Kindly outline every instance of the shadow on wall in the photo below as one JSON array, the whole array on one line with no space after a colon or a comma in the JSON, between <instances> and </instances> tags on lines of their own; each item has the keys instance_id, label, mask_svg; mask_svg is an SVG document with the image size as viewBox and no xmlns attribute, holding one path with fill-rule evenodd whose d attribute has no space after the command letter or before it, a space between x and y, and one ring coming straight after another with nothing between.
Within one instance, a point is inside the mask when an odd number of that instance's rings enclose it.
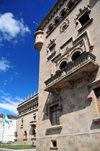
<instances>
[{"instance_id":1,"label":"shadow on wall","mask_svg":"<svg viewBox=\"0 0 100 151\"><path fill-rule=\"evenodd\" d=\"M62 94L62 106L64 106L64 108L62 112L62 115L74 112L81 110L83 110L91 105L92 101L91 103L92 100L91 99L89 100L88 98L91 93L92 89L89 85L91 82L95 81L95 80L97 76L98 70L93 73L91 73L91 76L89 81L86 81L81 83L81 87L74 86L74 89L68 90L67 91L65 90Z\"/></svg>"},{"instance_id":2,"label":"shadow on wall","mask_svg":"<svg viewBox=\"0 0 100 151\"><path fill-rule=\"evenodd\" d=\"M90 84L97 79L98 75L97 76L98 71L94 71L96 72L92 73L89 81L83 80L85 79L75 82L76 83L73 88L74 89L71 89L63 88L62 91L61 90L57 96L55 93L48 93L46 102L44 106L43 112L44 112L43 118L42 120L44 121L50 119L50 114L49 112L50 106L56 103L59 103L59 101L62 108L61 109L61 116L67 114L82 110L83 110L88 107L90 106L93 101L90 98L89 100L90 93L91 95L92 87L91 88ZM91 128L92 129L98 129L100 128L100 124L97 125L97 124L92 123ZM87 115L86 114L79 114L79 118L83 118ZM50 135L51 133L53 136L53 132L51 130L50 132L46 132L46 135ZM56 134L60 133L60 131L55 131ZM61 96L60 102L59 100L59 96Z\"/></svg>"},{"instance_id":3,"label":"shadow on wall","mask_svg":"<svg viewBox=\"0 0 100 151\"><path fill-rule=\"evenodd\" d=\"M85 109L86 107L90 106L91 102L92 101L88 101L87 98L90 92L90 91L87 86L82 86L81 88L77 88L76 90L76 88L69 90L67 90L65 89L64 93L61 93L62 99L61 101L60 99L61 103L62 107L63 107L62 109L62 113L61 113L62 115L74 112ZM57 97L59 96L49 93L45 104L43 112L44 112L43 120L45 120L49 119L49 116L47 112L51 104L52 104L56 103L59 98Z\"/></svg>"},{"instance_id":4,"label":"shadow on wall","mask_svg":"<svg viewBox=\"0 0 100 151\"><path fill-rule=\"evenodd\" d=\"M62 113L63 115L66 114L74 112L85 109L85 107L86 109L89 105L90 107L91 101L90 102L87 98L90 92L89 91L87 86L82 86L84 87L78 88L76 90L76 88L72 90L70 90L64 98L62 95L63 99L63 104L64 108Z\"/></svg>"},{"instance_id":5,"label":"shadow on wall","mask_svg":"<svg viewBox=\"0 0 100 151\"><path fill-rule=\"evenodd\" d=\"M48 110L50 105L54 103L55 103L56 100L58 100L58 96L52 93L48 93L47 99L45 104L44 107L43 111L44 113L43 120L46 120L50 117L46 114L48 114Z\"/></svg>"},{"instance_id":6,"label":"shadow on wall","mask_svg":"<svg viewBox=\"0 0 100 151\"><path fill-rule=\"evenodd\" d=\"M90 0L89 2L90 8L93 8L98 1L100 1L100 0Z\"/></svg>"},{"instance_id":7,"label":"shadow on wall","mask_svg":"<svg viewBox=\"0 0 100 151\"><path fill-rule=\"evenodd\" d=\"M92 122L91 129L100 129L100 121L98 122Z\"/></svg>"}]
</instances>

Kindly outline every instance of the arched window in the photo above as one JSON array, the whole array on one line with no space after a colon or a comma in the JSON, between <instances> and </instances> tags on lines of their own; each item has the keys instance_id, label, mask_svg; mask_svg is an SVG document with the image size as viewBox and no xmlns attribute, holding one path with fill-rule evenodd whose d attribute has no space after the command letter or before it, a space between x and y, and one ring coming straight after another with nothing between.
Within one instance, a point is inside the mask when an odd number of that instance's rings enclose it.
<instances>
[{"instance_id":1,"label":"arched window","mask_svg":"<svg viewBox=\"0 0 100 151\"><path fill-rule=\"evenodd\" d=\"M27 131L25 129L24 134L24 138L26 141L27 137Z\"/></svg>"},{"instance_id":2,"label":"arched window","mask_svg":"<svg viewBox=\"0 0 100 151\"><path fill-rule=\"evenodd\" d=\"M53 27L53 24L50 24L48 27L48 32L52 31Z\"/></svg>"},{"instance_id":3,"label":"arched window","mask_svg":"<svg viewBox=\"0 0 100 151\"><path fill-rule=\"evenodd\" d=\"M74 5L75 3L75 0L71 0L68 4L69 11Z\"/></svg>"},{"instance_id":4,"label":"arched window","mask_svg":"<svg viewBox=\"0 0 100 151\"><path fill-rule=\"evenodd\" d=\"M75 52L72 56L72 61L74 61L80 57L81 53L82 52L79 51Z\"/></svg>"},{"instance_id":5,"label":"arched window","mask_svg":"<svg viewBox=\"0 0 100 151\"><path fill-rule=\"evenodd\" d=\"M67 64L67 63L68 62L64 61L60 64L60 68L61 70L65 68Z\"/></svg>"},{"instance_id":6,"label":"arched window","mask_svg":"<svg viewBox=\"0 0 100 151\"><path fill-rule=\"evenodd\" d=\"M24 135L27 136L27 131L24 131Z\"/></svg>"},{"instance_id":7,"label":"arched window","mask_svg":"<svg viewBox=\"0 0 100 151\"><path fill-rule=\"evenodd\" d=\"M30 135L36 135L36 125L31 125L30 131Z\"/></svg>"},{"instance_id":8,"label":"arched window","mask_svg":"<svg viewBox=\"0 0 100 151\"><path fill-rule=\"evenodd\" d=\"M59 16L58 16L54 19L54 23L57 24L58 24L60 20Z\"/></svg>"},{"instance_id":9,"label":"arched window","mask_svg":"<svg viewBox=\"0 0 100 151\"><path fill-rule=\"evenodd\" d=\"M21 120L22 124L23 122L23 117Z\"/></svg>"},{"instance_id":10,"label":"arched window","mask_svg":"<svg viewBox=\"0 0 100 151\"><path fill-rule=\"evenodd\" d=\"M66 12L66 8L62 9L64 10L61 10L60 14L62 18L65 16L67 11Z\"/></svg>"},{"instance_id":11,"label":"arched window","mask_svg":"<svg viewBox=\"0 0 100 151\"><path fill-rule=\"evenodd\" d=\"M33 119L36 120L36 114L33 114Z\"/></svg>"}]
</instances>

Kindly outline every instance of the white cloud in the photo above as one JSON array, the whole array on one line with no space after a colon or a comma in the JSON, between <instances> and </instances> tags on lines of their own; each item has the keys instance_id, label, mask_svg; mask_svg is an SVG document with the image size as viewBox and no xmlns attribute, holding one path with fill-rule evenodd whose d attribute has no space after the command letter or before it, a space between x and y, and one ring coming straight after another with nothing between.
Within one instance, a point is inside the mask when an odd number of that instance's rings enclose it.
<instances>
[{"instance_id":1,"label":"white cloud","mask_svg":"<svg viewBox=\"0 0 100 151\"><path fill-rule=\"evenodd\" d=\"M17 97L14 98L20 102L24 101L23 100L23 99L17 96Z\"/></svg>"},{"instance_id":2,"label":"white cloud","mask_svg":"<svg viewBox=\"0 0 100 151\"><path fill-rule=\"evenodd\" d=\"M0 70L2 71L6 71L9 67L10 69L10 63L11 62L7 61L3 56L0 61Z\"/></svg>"},{"instance_id":3,"label":"white cloud","mask_svg":"<svg viewBox=\"0 0 100 151\"><path fill-rule=\"evenodd\" d=\"M18 103L18 102L15 103L13 102L9 103L0 103L0 108L8 110L13 113L16 114L17 114L17 110L16 110Z\"/></svg>"},{"instance_id":4,"label":"white cloud","mask_svg":"<svg viewBox=\"0 0 100 151\"><path fill-rule=\"evenodd\" d=\"M13 97L9 94L4 92L5 91L0 90L1 95L0 98L1 98L0 101L0 108L4 110L7 110L15 114L17 114L17 108L18 104L22 102L23 100L23 99L17 96L18 97ZM2 97L2 95L3 95L3 96Z\"/></svg>"},{"instance_id":5,"label":"white cloud","mask_svg":"<svg viewBox=\"0 0 100 151\"><path fill-rule=\"evenodd\" d=\"M0 90L0 94L3 94L5 96L10 96L10 94L5 92L2 90Z\"/></svg>"},{"instance_id":6,"label":"white cloud","mask_svg":"<svg viewBox=\"0 0 100 151\"><path fill-rule=\"evenodd\" d=\"M0 31L2 35L1 35L0 39L2 42L3 38L5 40L11 41L10 40L15 39L19 36L18 35L24 36L26 33L30 33L30 32L29 28L25 25L23 20L22 18L19 20L15 19L14 15L12 13L8 12L9 13L1 14L0 15Z\"/></svg>"}]
</instances>

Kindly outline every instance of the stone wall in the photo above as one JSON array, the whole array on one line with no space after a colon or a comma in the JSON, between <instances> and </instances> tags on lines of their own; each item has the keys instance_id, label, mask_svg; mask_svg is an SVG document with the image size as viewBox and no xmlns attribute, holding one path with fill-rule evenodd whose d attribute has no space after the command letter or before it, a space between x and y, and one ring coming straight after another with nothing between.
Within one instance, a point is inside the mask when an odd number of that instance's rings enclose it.
<instances>
[{"instance_id":1,"label":"stone wall","mask_svg":"<svg viewBox=\"0 0 100 151\"><path fill-rule=\"evenodd\" d=\"M99 148L100 140L100 132L96 132L92 133L88 134L90 133L76 134L77 135L72 134L74 135L60 136L59 138L59 136L55 138L55 137L42 138L38 139L37 138L38 150L41 151L49 151L53 150L64 151L68 151L66 150L71 151L100 151L100 146ZM57 140L58 148L54 149L51 148L51 141L52 139L56 139Z\"/></svg>"},{"instance_id":2,"label":"stone wall","mask_svg":"<svg viewBox=\"0 0 100 151\"><path fill-rule=\"evenodd\" d=\"M70 21L69 26L66 32L60 33L59 28L60 30L61 22L46 40L46 34L47 26L45 27L44 32L44 44L40 53L40 65L39 88L39 105L37 131L37 151L49 151L50 149L52 134L53 136L53 140L57 138L58 142L57 141L59 151L69 150L72 151L84 151L99 151L100 133L100 123L93 123L93 119L97 116L96 96L93 96L92 101L88 100L88 97L92 91L93 91L91 86L90 88L90 83L99 79L100 71L98 70L95 72L91 74L91 80L89 81L85 79L84 79L80 82L77 81L73 88L72 89L68 88L63 88L60 93L59 95L61 96L62 100L62 109L60 117L60 123L61 127L56 130L50 130L49 134L48 135L47 130L53 127L51 124L49 115L46 114L46 105L48 101L48 100L52 102L53 94L48 92L44 92L45 86L46 87L44 82L51 76L53 63L51 60L47 60L47 47L50 42L50 40L55 39L56 39L56 53L62 52L61 53L65 52L66 49L62 50L59 49L64 45L62 44L66 43L71 37L72 39L72 46L74 42L77 38L78 38L85 32L87 32L89 42L90 42L94 49L90 51L96 56L96 60L99 65L100 63L100 55L99 51L100 43L100 31L99 27L100 21L100 1L98 0L92 1L94 0L82 0L74 9L65 19L67 19ZM78 30L75 26L74 19L79 12L79 9L82 8L87 7L89 4L91 9L90 18L93 18L93 22L90 24L79 33L78 34ZM87 47L87 43L84 47L88 53L89 50L90 52L88 45ZM67 3L65 3L63 7L65 7ZM58 12L56 15L59 15L59 10ZM75 135L77 133L80 135ZM50 24L53 21L51 20Z\"/></svg>"},{"instance_id":3,"label":"stone wall","mask_svg":"<svg viewBox=\"0 0 100 151\"><path fill-rule=\"evenodd\" d=\"M33 116L35 112L36 116L36 120L37 120L37 112L38 110L37 109L28 114L24 115L20 117L18 117L17 122L16 129L17 133L16 142L18 144L32 144L32 141L36 142L34 141L36 141L35 136L34 136L30 134L31 128L31 123L29 123L33 121L34 123L34 119ZM24 131L28 132L27 133L27 138L28 139L24 140ZM23 126L21 126L22 124L22 118L23 120ZM36 125L36 121L35 122Z\"/></svg>"}]
</instances>

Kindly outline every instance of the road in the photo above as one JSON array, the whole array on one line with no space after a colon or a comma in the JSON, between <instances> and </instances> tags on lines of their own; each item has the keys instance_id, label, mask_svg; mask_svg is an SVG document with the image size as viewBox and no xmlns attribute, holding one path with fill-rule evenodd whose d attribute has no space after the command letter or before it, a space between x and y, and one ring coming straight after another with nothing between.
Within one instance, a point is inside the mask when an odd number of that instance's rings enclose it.
<instances>
[{"instance_id":1,"label":"road","mask_svg":"<svg viewBox=\"0 0 100 151\"><path fill-rule=\"evenodd\" d=\"M28 149L20 150L8 149L0 148L0 151L36 151L36 149Z\"/></svg>"}]
</instances>

